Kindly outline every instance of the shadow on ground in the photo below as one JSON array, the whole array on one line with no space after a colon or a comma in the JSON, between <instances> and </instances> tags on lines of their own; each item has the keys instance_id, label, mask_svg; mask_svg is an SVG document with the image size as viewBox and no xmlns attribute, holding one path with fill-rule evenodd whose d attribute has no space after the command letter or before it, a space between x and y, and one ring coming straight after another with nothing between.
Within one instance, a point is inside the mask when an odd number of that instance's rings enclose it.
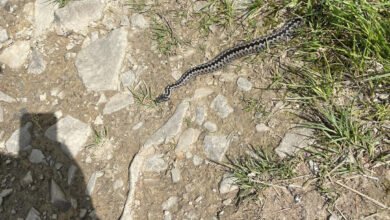
<instances>
[{"instance_id":1,"label":"shadow on ground","mask_svg":"<svg viewBox=\"0 0 390 220\"><path fill-rule=\"evenodd\" d=\"M74 159L70 156L68 147L58 142L52 140L57 140L57 119L55 115L51 113L23 113L20 122L20 126L19 139L15 138L15 150L16 156L8 154L0 154L0 219L97 219L91 198L86 194L87 184L86 186L84 175Z\"/></svg>"}]
</instances>

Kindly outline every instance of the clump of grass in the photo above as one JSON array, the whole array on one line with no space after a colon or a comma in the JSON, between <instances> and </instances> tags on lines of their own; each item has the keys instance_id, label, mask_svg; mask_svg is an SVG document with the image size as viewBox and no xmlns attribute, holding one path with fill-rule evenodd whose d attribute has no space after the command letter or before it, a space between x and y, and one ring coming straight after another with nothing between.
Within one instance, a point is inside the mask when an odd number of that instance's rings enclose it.
<instances>
[{"instance_id":1,"label":"clump of grass","mask_svg":"<svg viewBox=\"0 0 390 220\"><path fill-rule=\"evenodd\" d=\"M149 108L153 108L157 106L157 105L154 101L154 97L155 97L150 87L145 84L144 82L138 85L133 89L128 88L131 93L132 94L135 101L138 105L143 106Z\"/></svg>"},{"instance_id":2,"label":"clump of grass","mask_svg":"<svg viewBox=\"0 0 390 220\"><path fill-rule=\"evenodd\" d=\"M152 33L152 39L156 41L158 50L162 53L162 54L167 55L174 53L174 49L178 46L179 42L174 33L169 23L163 16L159 15L158 18L153 18L151 27Z\"/></svg>"},{"instance_id":3,"label":"clump of grass","mask_svg":"<svg viewBox=\"0 0 390 220\"><path fill-rule=\"evenodd\" d=\"M230 160L231 165L228 165L231 169L232 176L240 189L240 197L243 199L251 195L255 195L266 187L273 186L275 182L288 179L294 176L295 174L294 168L296 164L297 160L291 158L287 158L283 160L278 159L273 155L264 150L260 149L255 149L253 148L250 155L247 155L237 159Z\"/></svg>"},{"instance_id":4,"label":"clump of grass","mask_svg":"<svg viewBox=\"0 0 390 220\"><path fill-rule=\"evenodd\" d=\"M253 115L260 114L265 115L266 113L265 107L261 102L260 100L252 97L247 98L243 97L242 100L244 107L243 105L243 109L245 112L249 112L253 114Z\"/></svg>"},{"instance_id":5,"label":"clump of grass","mask_svg":"<svg viewBox=\"0 0 390 220\"><path fill-rule=\"evenodd\" d=\"M211 0L198 14L200 17L199 23L201 28L205 33L209 33L211 25L216 25L226 29L232 26L235 18L237 17L237 11L233 0Z\"/></svg>"},{"instance_id":6,"label":"clump of grass","mask_svg":"<svg viewBox=\"0 0 390 220\"><path fill-rule=\"evenodd\" d=\"M108 139L108 131L106 127L102 127L104 128L100 130L100 131L94 128L93 127L94 136L93 143L90 144L85 147L89 148L88 147L96 146L100 146L104 144Z\"/></svg>"},{"instance_id":7,"label":"clump of grass","mask_svg":"<svg viewBox=\"0 0 390 220\"><path fill-rule=\"evenodd\" d=\"M61 8L67 5L71 0L49 0L54 4L58 4L59 8Z\"/></svg>"},{"instance_id":8,"label":"clump of grass","mask_svg":"<svg viewBox=\"0 0 390 220\"><path fill-rule=\"evenodd\" d=\"M352 108L336 108L329 105L324 107L318 107L311 112L311 118L307 118L309 122L303 125L309 128L314 129L317 133L317 139L316 144L305 150L310 154L306 159L315 162L319 167L319 172L315 173L321 178L343 174L349 174L357 172L363 172L363 164L373 159L378 153L376 149L378 142L371 131L363 124L354 117Z\"/></svg>"}]
</instances>

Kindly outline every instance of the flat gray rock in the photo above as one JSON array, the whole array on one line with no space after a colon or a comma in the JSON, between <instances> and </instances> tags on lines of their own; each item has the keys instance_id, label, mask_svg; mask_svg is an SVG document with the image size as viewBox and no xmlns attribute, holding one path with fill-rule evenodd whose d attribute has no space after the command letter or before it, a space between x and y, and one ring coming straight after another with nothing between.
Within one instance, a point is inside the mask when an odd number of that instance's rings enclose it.
<instances>
[{"instance_id":1,"label":"flat gray rock","mask_svg":"<svg viewBox=\"0 0 390 220\"><path fill-rule=\"evenodd\" d=\"M3 43L8 40L9 36L8 38L7 30L1 27L0 28L0 43Z\"/></svg>"},{"instance_id":2,"label":"flat gray rock","mask_svg":"<svg viewBox=\"0 0 390 220\"><path fill-rule=\"evenodd\" d=\"M185 115L189 107L189 103L188 101L184 101L178 105L175 112L169 120L160 128L152 135L148 138L148 139L144 144L144 148L148 148L152 146L156 146L164 142L165 140L174 138L177 134L178 135L181 129Z\"/></svg>"},{"instance_id":3,"label":"flat gray rock","mask_svg":"<svg viewBox=\"0 0 390 220\"><path fill-rule=\"evenodd\" d=\"M181 179L181 173L179 169L178 168L174 168L171 170L171 174L172 182L175 183L179 182Z\"/></svg>"},{"instance_id":4,"label":"flat gray rock","mask_svg":"<svg viewBox=\"0 0 390 220\"><path fill-rule=\"evenodd\" d=\"M220 118L225 118L234 111L232 107L228 104L226 97L223 96L219 94L214 99L211 104L211 107L216 113Z\"/></svg>"},{"instance_id":5,"label":"flat gray rock","mask_svg":"<svg viewBox=\"0 0 390 220\"><path fill-rule=\"evenodd\" d=\"M292 155L300 149L308 146L313 143L313 137L312 139L313 131L313 130L305 128L294 128L287 132L278 147L275 150L279 157L283 158L289 155Z\"/></svg>"},{"instance_id":6,"label":"flat gray rock","mask_svg":"<svg viewBox=\"0 0 390 220\"><path fill-rule=\"evenodd\" d=\"M163 158L163 154L157 154L159 155L154 155L147 159L146 160L144 166L144 171L151 172L160 172L164 171L168 168L168 164Z\"/></svg>"},{"instance_id":7,"label":"flat gray rock","mask_svg":"<svg viewBox=\"0 0 390 220\"><path fill-rule=\"evenodd\" d=\"M192 128L189 128L183 132L178 141L178 143L175 149L175 153L178 154L184 154L190 150L190 146L194 144L197 140L200 134L200 131L196 129Z\"/></svg>"},{"instance_id":8,"label":"flat gray rock","mask_svg":"<svg viewBox=\"0 0 390 220\"><path fill-rule=\"evenodd\" d=\"M106 37L95 41L90 44L79 52L76 58L75 64L79 75L88 91L94 91L117 90L119 86L119 81L118 77L127 46L127 31L122 28L113 31Z\"/></svg>"},{"instance_id":9,"label":"flat gray rock","mask_svg":"<svg viewBox=\"0 0 390 220\"><path fill-rule=\"evenodd\" d=\"M206 121L203 126L204 126L204 128L210 132L216 132L218 128L216 124L210 121Z\"/></svg>"},{"instance_id":10,"label":"flat gray rock","mask_svg":"<svg viewBox=\"0 0 390 220\"><path fill-rule=\"evenodd\" d=\"M35 37L38 37L45 34L50 28L54 20L54 11L58 8L58 4L51 4L53 3L46 1L48 0L36 0L34 5L35 9L34 18L34 33Z\"/></svg>"},{"instance_id":11,"label":"flat gray rock","mask_svg":"<svg viewBox=\"0 0 390 220\"><path fill-rule=\"evenodd\" d=\"M208 96L212 94L213 92L214 91L210 88L199 88L195 90L193 97L193 99L200 99Z\"/></svg>"},{"instance_id":12,"label":"flat gray rock","mask_svg":"<svg viewBox=\"0 0 390 220\"><path fill-rule=\"evenodd\" d=\"M41 150L37 149L33 149L30 154L29 157L29 161L32 163L40 163L44 161L45 157Z\"/></svg>"},{"instance_id":13,"label":"flat gray rock","mask_svg":"<svg viewBox=\"0 0 390 220\"><path fill-rule=\"evenodd\" d=\"M16 102L16 101L17 100L12 97L0 91L0 101L7 102L7 103L11 103Z\"/></svg>"},{"instance_id":14,"label":"flat gray rock","mask_svg":"<svg viewBox=\"0 0 390 220\"><path fill-rule=\"evenodd\" d=\"M53 180L51 180L50 195L50 200L53 205L57 208L63 212L64 212L70 209L71 205L72 204L68 201L67 200L64 193L58 184Z\"/></svg>"},{"instance_id":15,"label":"flat gray rock","mask_svg":"<svg viewBox=\"0 0 390 220\"><path fill-rule=\"evenodd\" d=\"M97 20L101 19L103 13L104 5L101 0L84 0L82 1L70 1L65 7L57 9L54 14L55 16L55 21L57 32L57 34L65 35L70 32L82 33L86 32L90 23Z\"/></svg>"},{"instance_id":16,"label":"flat gray rock","mask_svg":"<svg viewBox=\"0 0 390 220\"><path fill-rule=\"evenodd\" d=\"M101 171L95 171L91 176L89 180L87 185L85 194L91 196L94 190L96 183L96 182L98 178L103 176L105 174Z\"/></svg>"},{"instance_id":17,"label":"flat gray rock","mask_svg":"<svg viewBox=\"0 0 390 220\"><path fill-rule=\"evenodd\" d=\"M0 123L4 121L4 111L2 107L0 105Z\"/></svg>"},{"instance_id":18,"label":"flat gray rock","mask_svg":"<svg viewBox=\"0 0 390 220\"><path fill-rule=\"evenodd\" d=\"M31 122L27 122L23 127L18 129L12 133L11 137L7 140L5 144L7 151L8 152L12 154L18 154L20 150L21 151L24 150L30 145L31 141L31 135L29 129L31 128L32 124Z\"/></svg>"},{"instance_id":19,"label":"flat gray rock","mask_svg":"<svg viewBox=\"0 0 390 220\"><path fill-rule=\"evenodd\" d=\"M234 184L235 180L232 176L228 174L224 174L224 175L219 185L219 190L220 194L224 194L236 191L239 189L237 185Z\"/></svg>"},{"instance_id":20,"label":"flat gray rock","mask_svg":"<svg viewBox=\"0 0 390 220\"><path fill-rule=\"evenodd\" d=\"M135 75L134 71L130 70L121 74L121 82L124 88L125 87L132 87L134 84L136 80L136 73Z\"/></svg>"},{"instance_id":21,"label":"flat gray rock","mask_svg":"<svg viewBox=\"0 0 390 220\"><path fill-rule=\"evenodd\" d=\"M134 101L133 97L131 93L118 93L109 99L109 100L106 104L103 110L103 114L110 114L120 110L134 103Z\"/></svg>"},{"instance_id":22,"label":"flat gray rock","mask_svg":"<svg viewBox=\"0 0 390 220\"><path fill-rule=\"evenodd\" d=\"M46 64L47 64L43 57L43 55L36 49L35 49L32 51L30 63L28 67L28 73L33 74L40 74L44 72L46 68Z\"/></svg>"},{"instance_id":23,"label":"flat gray rock","mask_svg":"<svg viewBox=\"0 0 390 220\"><path fill-rule=\"evenodd\" d=\"M227 137L228 136L214 136L207 135L204 139L204 148L206 156L210 159L218 162L222 161L225 154L228 149L230 142Z\"/></svg>"},{"instance_id":24,"label":"flat gray rock","mask_svg":"<svg viewBox=\"0 0 390 220\"><path fill-rule=\"evenodd\" d=\"M91 133L91 129L89 125L77 119L70 116L66 116L58 121L56 124L48 128L45 133L46 137L54 141L61 143L61 149L66 153L73 158L75 158L81 149L86 143L88 138Z\"/></svg>"},{"instance_id":25,"label":"flat gray rock","mask_svg":"<svg viewBox=\"0 0 390 220\"><path fill-rule=\"evenodd\" d=\"M173 196L169 197L166 201L162 203L162 208L165 212L165 210L169 210L176 206L177 204L178 206L178 202L179 198L176 196Z\"/></svg>"},{"instance_id":26,"label":"flat gray rock","mask_svg":"<svg viewBox=\"0 0 390 220\"><path fill-rule=\"evenodd\" d=\"M37 211L33 206L29 211L25 219L26 220L41 220L39 211Z\"/></svg>"},{"instance_id":27,"label":"flat gray rock","mask_svg":"<svg viewBox=\"0 0 390 220\"><path fill-rule=\"evenodd\" d=\"M26 175L23 177L22 181L21 181L24 186L25 184L25 186L30 184L34 182L33 181L32 172L30 171L28 171Z\"/></svg>"},{"instance_id":28,"label":"flat gray rock","mask_svg":"<svg viewBox=\"0 0 390 220\"><path fill-rule=\"evenodd\" d=\"M200 126L202 125L206 118L206 111L205 107L201 106L198 106L195 111L195 123Z\"/></svg>"},{"instance_id":29,"label":"flat gray rock","mask_svg":"<svg viewBox=\"0 0 390 220\"><path fill-rule=\"evenodd\" d=\"M142 14L136 14L132 15L130 19L131 23L132 28L145 29L149 27L149 23L148 22Z\"/></svg>"},{"instance_id":30,"label":"flat gray rock","mask_svg":"<svg viewBox=\"0 0 390 220\"><path fill-rule=\"evenodd\" d=\"M20 68L24 64L28 57L30 50L30 45L29 41L18 41L13 44L4 50L3 51L0 55L0 62L5 64L11 68L16 69Z\"/></svg>"},{"instance_id":31,"label":"flat gray rock","mask_svg":"<svg viewBox=\"0 0 390 220\"><path fill-rule=\"evenodd\" d=\"M245 78L243 77L239 77L237 81L237 85L240 90L243 91L250 91L252 88L252 83Z\"/></svg>"},{"instance_id":32,"label":"flat gray rock","mask_svg":"<svg viewBox=\"0 0 390 220\"><path fill-rule=\"evenodd\" d=\"M77 170L77 167L76 166L72 164L69 168L67 174L67 184L70 185L71 185L74 177Z\"/></svg>"}]
</instances>

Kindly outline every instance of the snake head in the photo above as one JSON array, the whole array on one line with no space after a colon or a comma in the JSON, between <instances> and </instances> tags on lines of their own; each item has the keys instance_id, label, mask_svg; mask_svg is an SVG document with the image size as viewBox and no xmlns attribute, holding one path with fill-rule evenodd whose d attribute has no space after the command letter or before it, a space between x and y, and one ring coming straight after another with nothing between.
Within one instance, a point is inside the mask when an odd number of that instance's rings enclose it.
<instances>
[{"instance_id":1,"label":"snake head","mask_svg":"<svg viewBox=\"0 0 390 220\"><path fill-rule=\"evenodd\" d=\"M158 104L159 103L161 103L169 100L169 97L164 94L161 94L161 95L157 97L157 98L153 101Z\"/></svg>"}]
</instances>

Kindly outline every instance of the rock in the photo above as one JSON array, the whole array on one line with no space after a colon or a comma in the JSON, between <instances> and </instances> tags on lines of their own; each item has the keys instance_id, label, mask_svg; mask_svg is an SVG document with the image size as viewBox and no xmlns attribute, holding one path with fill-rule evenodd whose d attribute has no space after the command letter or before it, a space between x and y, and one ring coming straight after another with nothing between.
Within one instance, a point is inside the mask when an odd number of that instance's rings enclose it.
<instances>
[{"instance_id":1,"label":"rock","mask_svg":"<svg viewBox=\"0 0 390 220\"><path fill-rule=\"evenodd\" d=\"M4 198L11 194L13 190L14 189L3 189L0 193L0 197L3 198Z\"/></svg>"},{"instance_id":2,"label":"rock","mask_svg":"<svg viewBox=\"0 0 390 220\"><path fill-rule=\"evenodd\" d=\"M119 82L118 77L127 45L127 30L121 28L111 32L107 37L95 41L79 52L76 58L75 64L79 75L88 91L95 91L116 90L119 86Z\"/></svg>"},{"instance_id":3,"label":"rock","mask_svg":"<svg viewBox=\"0 0 390 220\"><path fill-rule=\"evenodd\" d=\"M1 27L0 28L0 43L3 43L8 40L9 36L8 38L7 30Z\"/></svg>"},{"instance_id":4,"label":"rock","mask_svg":"<svg viewBox=\"0 0 390 220\"><path fill-rule=\"evenodd\" d=\"M164 215L163 220L172 220L172 214L168 211L164 211L163 214Z\"/></svg>"},{"instance_id":5,"label":"rock","mask_svg":"<svg viewBox=\"0 0 390 220\"><path fill-rule=\"evenodd\" d=\"M181 180L181 176L180 171L178 168L174 168L171 170L171 174L172 182L175 183L179 182Z\"/></svg>"},{"instance_id":6,"label":"rock","mask_svg":"<svg viewBox=\"0 0 390 220\"><path fill-rule=\"evenodd\" d=\"M29 2L25 4L24 3L22 14L23 12L23 17L32 24L34 23L34 20L35 2ZM54 17L53 15L52 17Z\"/></svg>"},{"instance_id":7,"label":"rock","mask_svg":"<svg viewBox=\"0 0 390 220\"><path fill-rule=\"evenodd\" d=\"M41 220L39 211L38 211L33 207L32 206L28 213L25 219L26 220Z\"/></svg>"},{"instance_id":8,"label":"rock","mask_svg":"<svg viewBox=\"0 0 390 220\"><path fill-rule=\"evenodd\" d=\"M117 94L110 98L108 102L106 104L103 110L103 114L110 114L120 110L134 103L134 101L133 97L131 93L117 93Z\"/></svg>"},{"instance_id":9,"label":"rock","mask_svg":"<svg viewBox=\"0 0 390 220\"><path fill-rule=\"evenodd\" d=\"M3 51L0 55L0 62L5 64L9 66L9 67L13 69L17 69L21 67L24 64L28 57L30 50L30 45L28 41L18 41L13 44L4 50Z\"/></svg>"},{"instance_id":10,"label":"rock","mask_svg":"<svg viewBox=\"0 0 390 220\"><path fill-rule=\"evenodd\" d=\"M208 158L212 160L220 162L223 158L229 146L230 142L227 137L228 136L214 136L207 135L204 139L204 143L205 153Z\"/></svg>"},{"instance_id":11,"label":"rock","mask_svg":"<svg viewBox=\"0 0 390 220\"><path fill-rule=\"evenodd\" d=\"M13 190L14 189L5 189L1 191L0 194L0 208L3 202L3 198L4 198L11 194Z\"/></svg>"},{"instance_id":12,"label":"rock","mask_svg":"<svg viewBox=\"0 0 390 220\"><path fill-rule=\"evenodd\" d=\"M342 218L336 214L334 213L332 213L328 218L328 220L341 220Z\"/></svg>"},{"instance_id":13,"label":"rock","mask_svg":"<svg viewBox=\"0 0 390 220\"><path fill-rule=\"evenodd\" d=\"M0 105L0 123L4 121L4 111L2 107Z\"/></svg>"},{"instance_id":14,"label":"rock","mask_svg":"<svg viewBox=\"0 0 390 220\"><path fill-rule=\"evenodd\" d=\"M165 171L168 167L168 163L162 158L163 156L163 154L158 154L152 156L146 160L144 166L144 170L148 172L160 172Z\"/></svg>"},{"instance_id":15,"label":"rock","mask_svg":"<svg viewBox=\"0 0 390 220\"><path fill-rule=\"evenodd\" d=\"M3 7L7 4L8 0L0 0L0 6Z\"/></svg>"},{"instance_id":16,"label":"rock","mask_svg":"<svg viewBox=\"0 0 390 220\"><path fill-rule=\"evenodd\" d=\"M106 103L107 102L107 98L104 94L103 92L99 98L98 103L97 101L98 106L100 104Z\"/></svg>"},{"instance_id":17,"label":"rock","mask_svg":"<svg viewBox=\"0 0 390 220\"><path fill-rule=\"evenodd\" d=\"M198 106L195 111L195 123L200 126L201 126L204 121L206 117L206 111L205 107Z\"/></svg>"},{"instance_id":18,"label":"rock","mask_svg":"<svg viewBox=\"0 0 390 220\"><path fill-rule=\"evenodd\" d=\"M100 115L99 115L95 118L94 123L96 125L100 125L104 124L103 117Z\"/></svg>"},{"instance_id":19,"label":"rock","mask_svg":"<svg viewBox=\"0 0 390 220\"><path fill-rule=\"evenodd\" d=\"M256 131L259 132L265 132L270 130L270 128L264 124L262 122L261 124L257 124L256 127Z\"/></svg>"},{"instance_id":20,"label":"rock","mask_svg":"<svg viewBox=\"0 0 390 220\"><path fill-rule=\"evenodd\" d=\"M210 132L216 132L217 130L218 129L216 124L212 122L208 121L206 121L203 126L205 129L206 129Z\"/></svg>"},{"instance_id":21,"label":"rock","mask_svg":"<svg viewBox=\"0 0 390 220\"><path fill-rule=\"evenodd\" d=\"M237 81L237 84L238 88L242 91L246 91L246 92L251 90L252 88L252 83L245 78L241 77L239 77Z\"/></svg>"},{"instance_id":22,"label":"rock","mask_svg":"<svg viewBox=\"0 0 390 220\"><path fill-rule=\"evenodd\" d=\"M72 164L69 168L67 174L67 184L70 185L71 185L74 177L77 170L77 167L76 166Z\"/></svg>"},{"instance_id":23,"label":"rock","mask_svg":"<svg viewBox=\"0 0 390 220\"><path fill-rule=\"evenodd\" d=\"M144 122L140 122L138 123L132 127L132 130L137 130L141 128L144 124Z\"/></svg>"},{"instance_id":24,"label":"rock","mask_svg":"<svg viewBox=\"0 0 390 220\"><path fill-rule=\"evenodd\" d=\"M190 146L194 144L197 140L200 134L200 131L196 129L190 128L188 128L188 129L184 131L180 137L177 145L175 149L175 153L178 155L180 154L184 154L190 150Z\"/></svg>"},{"instance_id":25,"label":"rock","mask_svg":"<svg viewBox=\"0 0 390 220\"><path fill-rule=\"evenodd\" d=\"M101 0L85 0L81 1L71 1L64 7L56 10L54 14L55 16L55 21L57 33L61 35L66 35L70 32L74 32L84 34L88 29L89 24L94 21L100 20L103 14L104 4Z\"/></svg>"},{"instance_id":26,"label":"rock","mask_svg":"<svg viewBox=\"0 0 390 220\"><path fill-rule=\"evenodd\" d=\"M27 72L31 74L40 74L44 72L46 68L46 61L44 60L42 55L38 50L34 49L32 52L31 59Z\"/></svg>"},{"instance_id":27,"label":"rock","mask_svg":"<svg viewBox=\"0 0 390 220\"><path fill-rule=\"evenodd\" d=\"M36 0L35 3L34 32L35 37L40 37L38 36L44 35L51 26L54 20L54 11L58 8L58 4L47 4L47 0Z\"/></svg>"},{"instance_id":28,"label":"rock","mask_svg":"<svg viewBox=\"0 0 390 220\"><path fill-rule=\"evenodd\" d=\"M222 179L219 185L219 190L220 194L224 194L236 191L239 189L237 185L234 184L235 179L229 174L225 174Z\"/></svg>"},{"instance_id":29,"label":"rock","mask_svg":"<svg viewBox=\"0 0 390 220\"><path fill-rule=\"evenodd\" d=\"M0 91L0 101L7 102L7 103L11 103L16 102L16 99L15 99L8 95Z\"/></svg>"},{"instance_id":30,"label":"rock","mask_svg":"<svg viewBox=\"0 0 390 220\"><path fill-rule=\"evenodd\" d=\"M220 118L224 118L228 117L229 114L233 112L233 108L228 104L227 100L224 96L220 95L216 96L218 97L215 97L211 104L211 107L216 113Z\"/></svg>"},{"instance_id":31,"label":"rock","mask_svg":"<svg viewBox=\"0 0 390 220\"><path fill-rule=\"evenodd\" d=\"M173 208L178 205L178 199L180 199L176 196L172 196L168 198L162 205L162 210L169 210Z\"/></svg>"},{"instance_id":32,"label":"rock","mask_svg":"<svg viewBox=\"0 0 390 220\"><path fill-rule=\"evenodd\" d=\"M200 99L204 97L206 97L212 94L213 92L213 90L209 88L199 88L195 90L193 97L193 99Z\"/></svg>"},{"instance_id":33,"label":"rock","mask_svg":"<svg viewBox=\"0 0 390 220\"><path fill-rule=\"evenodd\" d=\"M80 209L79 217L82 219L86 216L87 212L87 209Z\"/></svg>"},{"instance_id":34,"label":"rock","mask_svg":"<svg viewBox=\"0 0 390 220\"><path fill-rule=\"evenodd\" d=\"M193 160L193 164L196 166L198 166L202 164L203 163L203 159L200 157L196 155L194 155Z\"/></svg>"},{"instance_id":35,"label":"rock","mask_svg":"<svg viewBox=\"0 0 390 220\"><path fill-rule=\"evenodd\" d=\"M12 133L11 137L7 140L5 144L7 151L8 152L12 154L18 154L19 152L20 151L24 150L28 147L31 142L31 135L29 131L30 127L31 129L32 124L31 122L27 122L22 128L18 129Z\"/></svg>"},{"instance_id":36,"label":"rock","mask_svg":"<svg viewBox=\"0 0 390 220\"><path fill-rule=\"evenodd\" d=\"M41 150L37 149L33 149L29 157L29 161L32 163L40 163L44 161L45 157Z\"/></svg>"},{"instance_id":37,"label":"rock","mask_svg":"<svg viewBox=\"0 0 390 220\"><path fill-rule=\"evenodd\" d=\"M98 178L103 176L104 174L104 172L100 171L95 171L91 176L89 179L86 189L86 190L85 194L89 196L91 196L94 190L94 188L96 184L96 182Z\"/></svg>"},{"instance_id":38,"label":"rock","mask_svg":"<svg viewBox=\"0 0 390 220\"><path fill-rule=\"evenodd\" d=\"M135 14L131 16L130 20L133 28L144 29L148 28L149 27L149 23L148 22L144 17L142 14Z\"/></svg>"},{"instance_id":39,"label":"rock","mask_svg":"<svg viewBox=\"0 0 390 220\"><path fill-rule=\"evenodd\" d=\"M148 148L152 146L157 146L165 141L165 140L174 138L180 132L183 122L186 113L189 107L189 103L188 101L184 101L178 105L175 112L171 118L160 128L152 135L150 136L144 144L144 148Z\"/></svg>"},{"instance_id":40,"label":"rock","mask_svg":"<svg viewBox=\"0 0 390 220\"><path fill-rule=\"evenodd\" d=\"M116 190L122 188L124 185L124 183L122 179L117 179L113 184L113 189Z\"/></svg>"},{"instance_id":41,"label":"rock","mask_svg":"<svg viewBox=\"0 0 390 220\"><path fill-rule=\"evenodd\" d=\"M194 2L193 6L193 10L198 13L199 12L201 11L208 6L209 3L206 1L198 1Z\"/></svg>"},{"instance_id":42,"label":"rock","mask_svg":"<svg viewBox=\"0 0 390 220\"><path fill-rule=\"evenodd\" d=\"M135 82L136 78L136 74L131 70L128 71L121 74L121 82L124 88L125 87L132 87Z\"/></svg>"},{"instance_id":43,"label":"rock","mask_svg":"<svg viewBox=\"0 0 390 220\"><path fill-rule=\"evenodd\" d=\"M293 155L295 152L304 147L306 147L313 143L313 139L311 137L313 133L313 130L305 128L295 128L293 129L292 129L287 133L285 135L278 147L275 150L279 157L283 158L289 155Z\"/></svg>"},{"instance_id":44,"label":"rock","mask_svg":"<svg viewBox=\"0 0 390 220\"><path fill-rule=\"evenodd\" d=\"M46 137L54 141L61 143L61 149L71 157L75 158L83 146L85 145L88 138L91 133L91 129L89 125L82 122L81 121L70 116L66 116L58 121L56 124L48 128L45 133Z\"/></svg>"},{"instance_id":45,"label":"rock","mask_svg":"<svg viewBox=\"0 0 390 220\"><path fill-rule=\"evenodd\" d=\"M32 175L31 171L28 171L26 175L23 177L21 181L22 185L26 186L32 183L33 181Z\"/></svg>"},{"instance_id":46,"label":"rock","mask_svg":"<svg viewBox=\"0 0 390 220\"><path fill-rule=\"evenodd\" d=\"M53 180L51 180L50 195L50 200L53 205L60 210L60 211L65 212L70 209L71 205L69 201L67 201L65 195L59 185Z\"/></svg>"}]
</instances>

